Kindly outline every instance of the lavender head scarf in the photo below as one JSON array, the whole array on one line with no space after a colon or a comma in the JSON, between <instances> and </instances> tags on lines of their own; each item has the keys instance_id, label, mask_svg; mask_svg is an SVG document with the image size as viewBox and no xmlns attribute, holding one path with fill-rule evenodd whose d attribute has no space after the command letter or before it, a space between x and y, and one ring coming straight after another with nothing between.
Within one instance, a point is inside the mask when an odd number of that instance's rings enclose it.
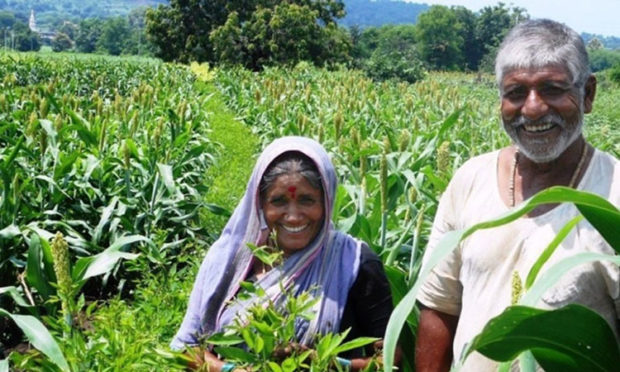
<instances>
[{"instance_id":1,"label":"lavender head scarf","mask_svg":"<svg viewBox=\"0 0 620 372\"><path fill-rule=\"evenodd\" d=\"M225 227L220 237L209 249L202 263L190 296L188 308L181 326L171 343L171 348L178 350L186 346L195 346L199 344L199 338L220 331L242 312L247 303L235 302L227 305L238 291L240 282L244 280L251 268L254 258L246 243L261 244L266 242L269 232L260 208L259 185L265 171L272 161L285 152L296 151L308 156L316 165L323 183L325 216L323 225L316 238L305 248L292 254L279 266L275 267L254 284L264 288L266 295L261 301L277 301L281 291L281 285L297 294L309 290L319 299L315 306L315 317L309 321L299 320L296 326L297 341L307 345L313 342L315 335L339 331L340 322L350 289L357 276L360 258L360 242L348 235L335 230L331 222L337 181L334 168L327 154L321 145L313 140L301 137L285 137L276 140L266 147L258 159L244 195Z\"/></svg>"}]
</instances>

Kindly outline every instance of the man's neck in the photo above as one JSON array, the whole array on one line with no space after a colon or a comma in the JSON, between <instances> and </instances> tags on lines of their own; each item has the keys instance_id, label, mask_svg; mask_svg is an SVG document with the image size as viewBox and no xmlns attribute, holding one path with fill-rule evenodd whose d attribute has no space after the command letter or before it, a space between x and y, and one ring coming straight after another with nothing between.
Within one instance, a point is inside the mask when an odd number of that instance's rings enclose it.
<instances>
[{"instance_id":1,"label":"man's neck","mask_svg":"<svg viewBox=\"0 0 620 372\"><path fill-rule=\"evenodd\" d=\"M518 149L514 146L503 149L500 158L499 179L498 184L503 199L508 206L519 204L539 192L553 186L564 186L577 187L594 152L586 150L590 147L581 135L557 158L552 161L544 163L537 163L529 159L521 153L515 154ZM528 216L535 216L540 215L554 208L556 205L543 205L531 212Z\"/></svg>"}]
</instances>

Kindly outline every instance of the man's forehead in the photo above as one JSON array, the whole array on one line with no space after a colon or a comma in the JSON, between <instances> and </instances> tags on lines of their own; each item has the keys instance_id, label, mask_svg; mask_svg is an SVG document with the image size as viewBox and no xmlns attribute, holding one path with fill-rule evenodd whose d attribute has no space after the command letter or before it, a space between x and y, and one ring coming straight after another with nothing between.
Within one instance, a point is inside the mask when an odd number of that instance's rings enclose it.
<instances>
[{"instance_id":1,"label":"man's forehead","mask_svg":"<svg viewBox=\"0 0 620 372\"><path fill-rule=\"evenodd\" d=\"M547 66L535 67L516 67L508 70L503 76L502 85L515 84L536 84L548 81L571 83L572 79L568 70L565 66L557 65L545 65Z\"/></svg>"}]
</instances>

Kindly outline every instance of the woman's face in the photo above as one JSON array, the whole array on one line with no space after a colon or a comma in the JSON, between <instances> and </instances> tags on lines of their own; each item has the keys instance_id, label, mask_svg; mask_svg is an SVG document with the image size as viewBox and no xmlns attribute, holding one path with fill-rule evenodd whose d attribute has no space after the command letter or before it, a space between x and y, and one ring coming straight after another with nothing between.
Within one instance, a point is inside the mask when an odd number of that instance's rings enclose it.
<instances>
[{"instance_id":1,"label":"woman's face","mask_svg":"<svg viewBox=\"0 0 620 372\"><path fill-rule=\"evenodd\" d=\"M323 196L321 190L314 188L300 173L291 173L278 176L273 184L267 189L262 201L262 207L269 229L276 232L278 246L287 256L306 247L320 231L324 216Z\"/></svg>"}]
</instances>

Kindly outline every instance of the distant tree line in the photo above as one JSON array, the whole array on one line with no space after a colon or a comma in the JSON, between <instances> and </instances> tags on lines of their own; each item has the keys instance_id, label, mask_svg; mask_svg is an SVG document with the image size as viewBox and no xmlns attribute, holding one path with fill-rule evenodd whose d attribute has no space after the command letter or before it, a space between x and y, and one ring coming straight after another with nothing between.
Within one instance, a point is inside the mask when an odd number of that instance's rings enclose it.
<instances>
[{"instance_id":1,"label":"distant tree line","mask_svg":"<svg viewBox=\"0 0 620 372\"><path fill-rule=\"evenodd\" d=\"M146 7L132 9L127 15L104 18L87 18L76 23L66 20L55 28L53 38L43 41L39 34L30 30L27 24L28 20L15 15L8 11L0 11L0 34L4 37L2 46L9 47L22 51L39 50L43 44L49 44L54 52L70 50L86 53L101 53L115 55L127 54L136 55L153 55L153 46L148 42L145 32L145 15Z\"/></svg>"},{"instance_id":2,"label":"distant tree line","mask_svg":"<svg viewBox=\"0 0 620 372\"><path fill-rule=\"evenodd\" d=\"M524 9L501 4L485 7L477 14L463 7L433 6L419 16L416 25L406 25L343 29L334 22L344 14L344 4L337 0L317 1L301 0L284 2L269 0L229 1L171 0L169 5L147 10L147 32L156 49L156 55L167 61L205 61L217 64L237 64L253 69L275 64L293 64L304 59L319 65L327 65L337 62L349 64L365 70L376 79L396 78L411 81L419 79L426 69L441 70L463 70L476 71L493 57L494 52L503 36L515 23L528 17Z\"/></svg>"},{"instance_id":3,"label":"distant tree line","mask_svg":"<svg viewBox=\"0 0 620 372\"><path fill-rule=\"evenodd\" d=\"M141 6L154 6L167 3L167 0L142 0L138 1L132 0L0 0L0 9L11 12L17 16L27 18L33 9L37 17L37 23L40 28L47 30L53 30L58 28L66 21L77 23L84 19L91 18L106 18L120 16L126 16L132 10L137 7L136 2Z\"/></svg>"},{"instance_id":4,"label":"distant tree line","mask_svg":"<svg viewBox=\"0 0 620 372\"><path fill-rule=\"evenodd\" d=\"M319 66L343 66L361 69L376 80L395 79L413 82L422 78L428 70L491 71L497 47L507 31L516 23L529 17L524 9L499 3L474 12L462 6L432 6L381 0L286 0L143 0L150 4L161 3L158 7L130 8L136 4L127 0L97 0L99 4L125 9L124 15L105 18L91 17L76 21L56 19L54 25L55 37L51 40L43 40L28 28L28 14L0 10L0 31L4 44L19 50L38 50L43 43L49 43L54 51L72 50L89 53L154 55L166 61L190 62L195 61L221 65L239 65L255 70L271 65L294 65L303 60ZM619 38L583 34L590 51L592 70L599 71L620 65L620 51L609 50ZM68 6L76 7L76 0L0 0L9 7L36 3L39 10L48 8L66 12ZM406 18L412 23L368 26L372 19L399 21ZM95 0L82 0L83 6L95 6ZM365 22L358 25L351 22L356 19ZM347 23L343 17L349 11Z\"/></svg>"}]
</instances>

